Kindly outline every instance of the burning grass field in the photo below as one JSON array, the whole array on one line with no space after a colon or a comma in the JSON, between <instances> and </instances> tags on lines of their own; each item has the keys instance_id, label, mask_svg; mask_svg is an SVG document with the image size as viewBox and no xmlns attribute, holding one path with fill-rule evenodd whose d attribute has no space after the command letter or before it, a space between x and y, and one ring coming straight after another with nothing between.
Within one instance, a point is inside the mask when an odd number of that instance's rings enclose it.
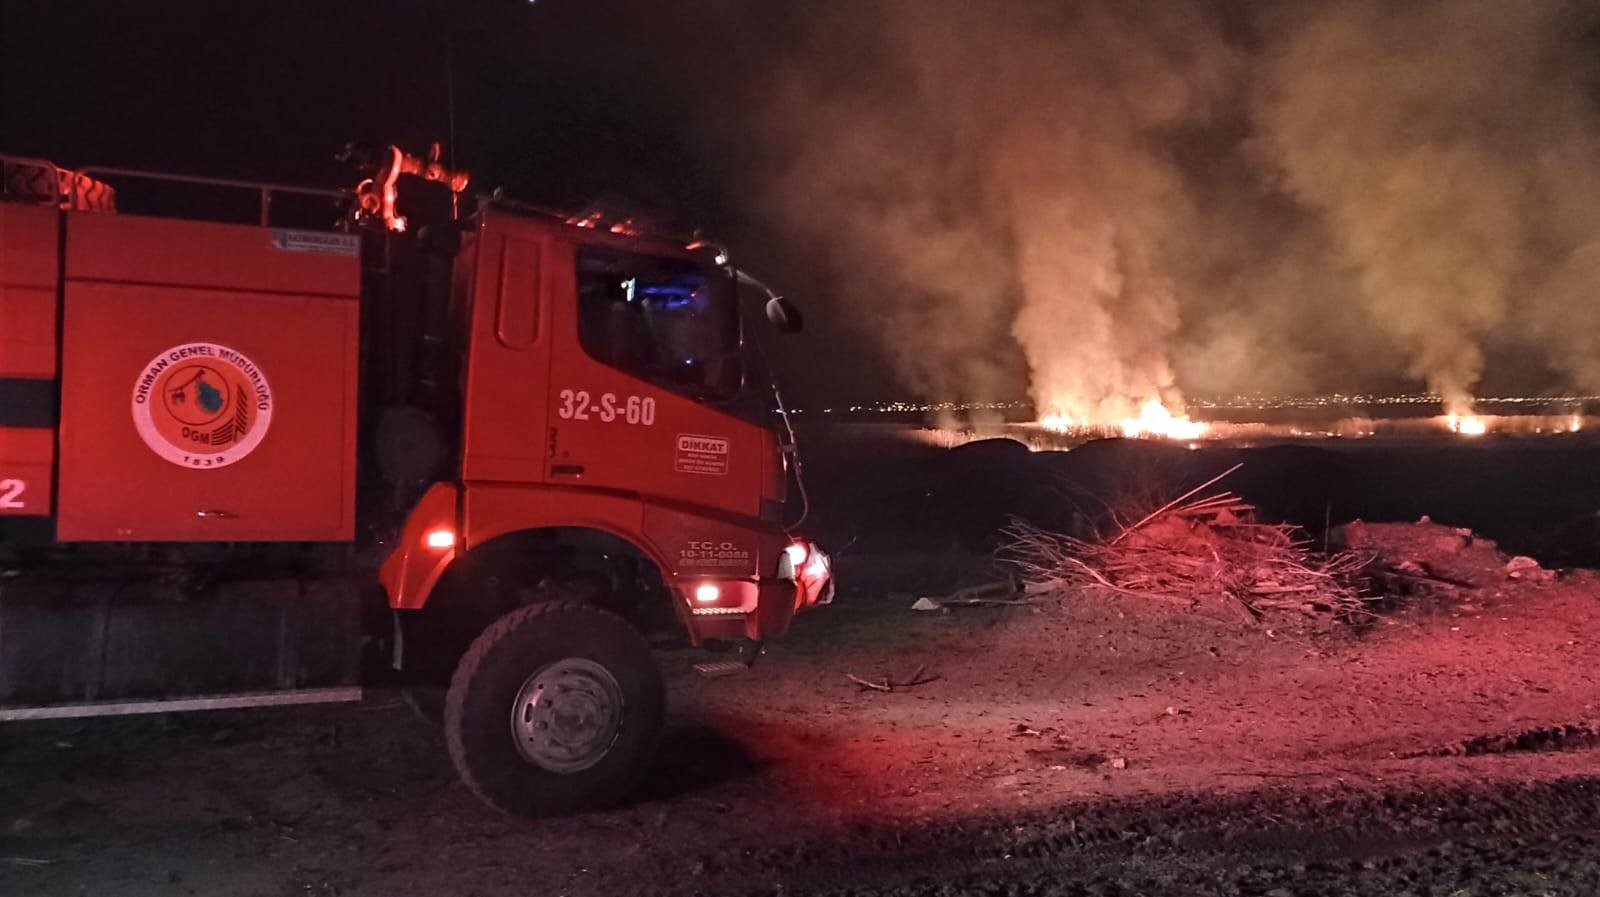
<instances>
[{"instance_id":1,"label":"burning grass field","mask_svg":"<svg viewBox=\"0 0 1600 897\"><path fill-rule=\"evenodd\" d=\"M1190 402L1186 413L1175 414L1154 402L1147 402L1139 415L1108 424L1081 424L1057 415L1037 415L1027 403L969 404L923 404L893 403L814 409L805 417L806 423L844 431L902 431L906 438L947 449L989 438L1010 438L1035 450L1066 450L1093 440L1111 438L1161 439L1187 445L1224 444L1239 446L1327 440L1390 439L1422 440L1456 437L1543 437L1575 435L1600 428L1600 396L1494 397L1477 400L1471 414L1445 414L1438 397L1423 395L1383 396L1332 396L1303 398L1233 398ZM928 426L929 419L963 422Z\"/></svg>"},{"instance_id":2,"label":"burning grass field","mask_svg":"<svg viewBox=\"0 0 1600 897\"><path fill-rule=\"evenodd\" d=\"M916 428L914 438L950 448L978 439L1000 437L1014 439L1036 450L1065 450L1099 438L1142 438L1165 439L1182 444L1223 443L1242 447L1292 441L1351 440L1377 438L1421 440L1457 437L1547 437L1579 434L1600 425L1600 417L1565 412L1561 414L1477 414L1465 417L1446 415L1394 418L1356 416L1325 420L1272 422L1231 420L1197 421L1174 437L1153 433L1136 433L1130 436L1118 428L1078 427L1059 429L1038 421L952 428Z\"/></svg>"}]
</instances>

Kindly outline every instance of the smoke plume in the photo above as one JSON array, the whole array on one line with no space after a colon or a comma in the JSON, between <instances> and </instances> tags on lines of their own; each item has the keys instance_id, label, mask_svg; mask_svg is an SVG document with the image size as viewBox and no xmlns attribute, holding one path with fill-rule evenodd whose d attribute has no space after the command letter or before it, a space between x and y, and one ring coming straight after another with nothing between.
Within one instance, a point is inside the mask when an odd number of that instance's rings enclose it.
<instances>
[{"instance_id":1,"label":"smoke plume","mask_svg":"<svg viewBox=\"0 0 1600 897\"><path fill-rule=\"evenodd\" d=\"M1325 222L1335 244L1358 274L1359 294L1377 325L1404 347L1408 371L1445 399L1448 410L1466 411L1484 368L1484 343L1508 325L1520 281L1550 266L1534 244L1555 190L1583 175L1547 180L1539 162L1594 125L1579 99L1584 84L1571 78L1581 60L1559 51L1573 20L1570 3L1517 0L1469 0L1404 4L1364 0L1322 6L1302 21L1288 22L1263 64L1255 109L1263 156L1281 171L1284 189ZM1600 217L1591 217L1580 240L1592 239Z\"/></svg>"},{"instance_id":2,"label":"smoke plume","mask_svg":"<svg viewBox=\"0 0 1600 897\"><path fill-rule=\"evenodd\" d=\"M745 170L764 213L798 244L829 247L822 261L859 326L879 330L905 378L930 398L975 402L1012 398L1019 352L1039 412L1100 424L1131 415L1152 398L1180 411L1184 395L1426 386L1463 411L1487 379L1506 388L1532 388L1533 371L1558 370L1565 386L1600 390L1600 329L1594 285L1600 273L1600 119L1596 113L1596 9L1575 0L1341 0L1239 4L1193 0L1086 0L1082 2L889 0L816 5L800 40L779 52L748 91L761 139ZM1495 371L1486 358L1525 359Z\"/></svg>"}]
</instances>

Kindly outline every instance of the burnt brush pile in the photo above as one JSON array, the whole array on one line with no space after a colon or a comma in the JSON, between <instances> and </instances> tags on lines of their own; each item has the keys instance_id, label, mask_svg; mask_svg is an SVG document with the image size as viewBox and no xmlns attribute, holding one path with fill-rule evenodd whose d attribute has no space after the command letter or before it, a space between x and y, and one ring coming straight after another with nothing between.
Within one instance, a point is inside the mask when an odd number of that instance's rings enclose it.
<instances>
[{"instance_id":1,"label":"burnt brush pile","mask_svg":"<svg viewBox=\"0 0 1600 897\"><path fill-rule=\"evenodd\" d=\"M1006 530L1007 544L1000 555L1031 593L1063 589L1097 589L1199 609L1247 614L1257 620L1276 610L1328 615L1345 622L1370 617L1378 596L1369 588L1377 552L1360 550L1316 551L1304 532L1291 525L1258 521L1255 508L1230 491L1195 497L1215 479L1129 524L1116 523L1124 517L1113 512L1108 530L1086 539L1050 531L1016 520Z\"/></svg>"}]
</instances>

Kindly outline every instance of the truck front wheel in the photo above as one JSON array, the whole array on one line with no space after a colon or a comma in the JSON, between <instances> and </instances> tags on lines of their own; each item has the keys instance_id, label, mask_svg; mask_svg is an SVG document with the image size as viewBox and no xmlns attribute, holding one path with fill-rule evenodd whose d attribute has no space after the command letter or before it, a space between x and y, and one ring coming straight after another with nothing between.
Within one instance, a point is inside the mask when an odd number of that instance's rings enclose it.
<instances>
[{"instance_id":1,"label":"truck front wheel","mask_svg":"<svg viewBox=\"0 0 1600 897\"><path fill-rule=\"evenodd\" d=\"M645 641L624 619L591 605L565 602L530 605L502 617L475 640L454 672L445 705L444 727L449 754L464 782L487 803L509 814L537 817L611 805L624 798L650 760L662 723L664 702L662 680Z\"/></svg>"}]
</instances>

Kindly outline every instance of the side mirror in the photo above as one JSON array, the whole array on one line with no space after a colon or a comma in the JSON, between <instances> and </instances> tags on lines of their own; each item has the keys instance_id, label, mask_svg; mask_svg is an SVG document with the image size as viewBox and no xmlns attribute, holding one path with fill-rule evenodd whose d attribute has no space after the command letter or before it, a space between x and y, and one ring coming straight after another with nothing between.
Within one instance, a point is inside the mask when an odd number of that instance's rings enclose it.
<instances>
[{"instance_id":1,"label":"side mirror","mask_svg":"<svg viewBox=\"0 0 1600 897\"><path fill-rule=\"evenodd\" d=\"M779 331L783 333L799 333L803 328L803 316L796 306L788 300L782 297L774 296L767 303L765 309L768 320Z\"/></svg>"}]
</instances>

